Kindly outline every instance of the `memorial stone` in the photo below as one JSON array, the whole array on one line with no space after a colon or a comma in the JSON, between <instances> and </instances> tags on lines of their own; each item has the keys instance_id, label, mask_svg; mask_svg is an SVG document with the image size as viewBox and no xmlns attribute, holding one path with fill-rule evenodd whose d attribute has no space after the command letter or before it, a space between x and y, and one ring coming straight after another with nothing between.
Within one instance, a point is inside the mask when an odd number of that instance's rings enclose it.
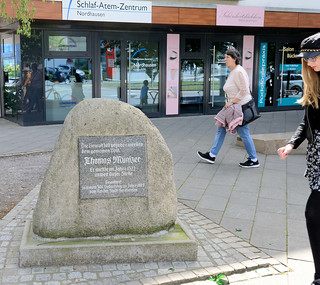
<instances>
[{"instance_id":1,"label":"memorial stone","mask_svg":"<svg viewBox=\"0 0 320 285\"><path fill-rule=\"evenodd\" d=\"M40 190L39 197L33 215L33 233L40 238L54 239L65 238L102 237L116 235L133 235L150 234L168 229L175 224L177 213L177 202L172 155L159 131L145 115L138 109L125 103L113 100L99 98L84 100L73 108L66 118L59 137L56 143L50 163Z\"/></svg>"}]
</instances>

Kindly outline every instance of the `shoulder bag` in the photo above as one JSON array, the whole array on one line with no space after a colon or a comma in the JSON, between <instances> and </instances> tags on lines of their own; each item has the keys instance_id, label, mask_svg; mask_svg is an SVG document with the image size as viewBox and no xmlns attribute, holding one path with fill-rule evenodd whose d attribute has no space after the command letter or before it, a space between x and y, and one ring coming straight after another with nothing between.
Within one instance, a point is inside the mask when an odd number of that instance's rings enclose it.
<instances>
[{"instance_id":1,"label":"shoulder bag","mask_svg":"<svg viewBox=\"0 0 320 285\"><path fill-rule=\"evenodd\" d=\"M256 105L253 96L252 99L247 103L243 105L242 104L243 120L241 126L243 126L261 117L261 116L258 109ZM252 97L252 94L251 95Z\"/></svg>"}]
</instances>

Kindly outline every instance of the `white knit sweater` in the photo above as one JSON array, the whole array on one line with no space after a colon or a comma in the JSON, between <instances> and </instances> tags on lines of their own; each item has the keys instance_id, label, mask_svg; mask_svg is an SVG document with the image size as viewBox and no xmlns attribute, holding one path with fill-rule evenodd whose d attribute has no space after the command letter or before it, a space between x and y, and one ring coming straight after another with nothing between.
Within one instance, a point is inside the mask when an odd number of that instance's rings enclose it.
<instances>
[{"instance_id":1,"label":"white knit sweater","mask_svg":"<svg viewBox=\"0 0 320 285\"><path fill-rule=\"evenodd\" d=\"M249 78L247 73L243 67L239 65L237 65L229 74L225 84L224 83L223 90L225 91L227 100L230 102L235 97L241 100L238 103L242 105L245 104L250 101L252 97L250 92L249 85Z\"/></svg>"}]
</instances>

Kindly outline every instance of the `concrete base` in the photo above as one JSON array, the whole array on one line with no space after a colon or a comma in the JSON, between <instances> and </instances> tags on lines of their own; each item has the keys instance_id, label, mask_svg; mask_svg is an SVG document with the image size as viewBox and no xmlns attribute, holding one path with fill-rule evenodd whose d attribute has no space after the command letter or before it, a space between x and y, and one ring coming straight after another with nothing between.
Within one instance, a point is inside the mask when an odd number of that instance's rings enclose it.
<instances>
[{"instance_id":1,"label":"concrete base","mask_svg":"<svg viewBox=\"0 0 320 285\"><path fill-rule=\"evenodd\" d=\"M57 241L48 242L35 239L33 234L31 221L27 221L24 231L20 247L20 258L19 263L20 267L55 266L62 266L82 264L130 263L135 262L179 261L191 261L197 259L197 254L198 244L190 229L178 220L174 230L159 237L138 237L134 238L102 239L95 240L89 239L84 239Z\"/></svg>"},{"instance_id":2,"label":"concrete base","mask_svg":"<svg viewBox=\"0 0 320 285\"><path fill-rule=\"evenodd\" d=\"M288 141L291 137L293 135L292 131L287 133L278 133L262 134L252 135L252 138L254 142L255 146L257 152L265 154L277 154L277 149L286 145ZM307 146L307 141L305 140L299 147L291 152L291 154L306 154ZM244 145L240 137L238 135L236 145L243 146L245 146Z\"/></svg>"}]
</instances>

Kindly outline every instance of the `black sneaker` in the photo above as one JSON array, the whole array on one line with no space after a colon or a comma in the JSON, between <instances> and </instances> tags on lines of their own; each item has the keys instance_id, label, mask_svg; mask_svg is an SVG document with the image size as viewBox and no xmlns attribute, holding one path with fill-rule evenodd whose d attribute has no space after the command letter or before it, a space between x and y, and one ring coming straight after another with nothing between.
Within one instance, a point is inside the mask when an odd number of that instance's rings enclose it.
<instances>
[{"instance_id":1,"label":"black sneaker","mask_svg":"<svg viewBox=\"0 0 320 285\"><path fill-rule=\"evenodd\" d=\"M203 153L199 151L197 153L199 157L209 163L214 164L215 162L215 157L211 157L209 154L209 152L205 153Z\"/></svg>"},{"instance_id":2,"label":"black sneaker","mask_svg":"<svg viewBox=\"0 0 320 285\"><path fill-rule=\"evenodd\" d=\"M316 279L318 280L314 280L311 284L312 285L319 285L320 283L320 279Z\"/></svg>"},{"instance_id":3,"label":"black sneaker","mask_svg":"<svg viewBox=\"0 0 320 285\"><path fill-rule=\"evenodd\" d=\"M239 163L239 166L245 168L256 168L260 166L258 159L256 162L253 162L249 157L247 161L243 163Z\"/></svg>"}]
</instances>

